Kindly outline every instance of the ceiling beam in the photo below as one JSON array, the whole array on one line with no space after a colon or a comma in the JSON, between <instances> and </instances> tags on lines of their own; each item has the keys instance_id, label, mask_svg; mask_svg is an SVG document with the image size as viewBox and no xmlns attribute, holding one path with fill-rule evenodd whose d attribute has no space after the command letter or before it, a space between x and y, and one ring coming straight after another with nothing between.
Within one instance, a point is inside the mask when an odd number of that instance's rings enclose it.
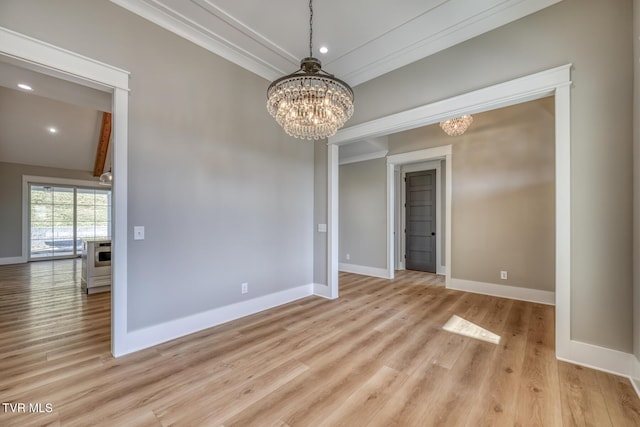
<instances>
[{"instance_id":1,"label":"ceiling beam","mask_svg":"<svg viewBox=\"0 0 640 427\"><path fill-rule=\"evenodd\" d=\"M95 163L94 167L93 176L97 177L101 175L104 171L105 164L108 151L109 144L111 133L111 113L103 112L101 128L99 137L99 141L97 150Z\"/></svg>"}]
</instances>

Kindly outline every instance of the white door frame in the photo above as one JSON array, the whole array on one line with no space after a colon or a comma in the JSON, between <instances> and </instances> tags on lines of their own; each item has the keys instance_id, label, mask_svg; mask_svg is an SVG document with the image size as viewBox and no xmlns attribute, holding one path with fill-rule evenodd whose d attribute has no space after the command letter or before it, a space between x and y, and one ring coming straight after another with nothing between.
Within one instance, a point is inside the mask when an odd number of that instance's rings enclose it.
<instances>
[{"instance_id":1,"label":"white door frame","mask_svg":"<svg viewBox=\"0 0 640 427\"><path fill-rule=\"evenodd\" d=\"M571 280L571 174L570 106L571 63L559 67L540 72L391 115L342 129L329 140L328 160L329 168L328 196L329 200L328 221L329 247L327 263L329 297L338 297L338 241L337 226L339 218L338 199L338 182L337 167L338 146L362 139L386 135L432 124L465 114L472 114L504 107L555 94L555 109L556 173L555 178L556 194L556 353L558 357L593 366L602 365L597 349L586 354L586 344L571 340L570 312ZM446 263L450 274L451 258L448 254ZM617 367L612 363L611 370L616 371ZM452 170L448 164L447 171Z\"/></svg>"},{"instance_id":2,"label":"white door frame","mask_svg":"<svg viewBox=\"0 0 640 427\"><path fill-rule=\"evenodd\" d=\"M394 181L399 179L400 185L396 182L394 188L399 189L401 193L394 198L395 208L395 212L399 212L399 217L396 221L396 236L400 237L395 241L400 243L396 251L396 261L395 270L402 270L406 269L406 204L406 173L434 170L436 177L435 190L436 208L435 212L436 234L436 274L445 275L445 270L442 261L442 235L441 231L442 221L442 216L441 212L444 201L441 186L441 159L430 159L425 162L407 164L400 166L400 176L394 175Z\"/></svg>"},{"instance_id":3,"label":"white door frame","mask_svg":"<svg viewBox=\"0 0 640 427\"><path fill-rule=\"evenodd\" d=\"M400 165L408 165L414 163L439 160L443 159L447 162L446 173L446 182L444 196L446 225L445 230L445 246L447 262L443 273L445 277L445 285L449 287L451 274L451 224L452 168L452 145L447 145L410 152L387 156L387 231L387 265L389 278L393 278L395 269L394 263L396 250L394 246L394 227L395 221L394 217L396 198L393 193L396 186L394 169ZM439 218L440 207L436 212L437 220L437 236L439 233ZM441 255L441 242L437 238L437 253ZM440 269L440 256L437 256L436 268ZM440 185L439 179L436 185ZM438 187L436 194L440 192ZM440 198L437 205L440 206Z\"/></svg>"},{"instance_id":4,"label":"white door frame","mask_svg":"<svg viewBox=\"0 0 640 427\"><path fill-rule=\"evenodd\" d=\"M114 356L126 354L127 318L127 145L129 73L117 68L0 26L0 56L8 57L18 61L33 70L112 93L113 140L113 171L114 177L112 185L113 195L112 215L113 221L113 248L114 252L111 300L111 351ZM26 259L27 248L23 247L22 256Z\"/></svg>"}]
</instances>

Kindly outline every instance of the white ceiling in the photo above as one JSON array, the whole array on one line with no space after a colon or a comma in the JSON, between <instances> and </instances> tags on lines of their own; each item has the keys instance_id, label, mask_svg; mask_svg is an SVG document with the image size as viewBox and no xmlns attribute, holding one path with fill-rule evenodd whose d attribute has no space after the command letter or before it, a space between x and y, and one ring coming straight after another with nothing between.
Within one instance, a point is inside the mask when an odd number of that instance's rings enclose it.
<instances>
[{"instance_id":1,"label":"white ceiling","mask_svg":"<svg viewBox=\"0 0 640 427\"><path fill-rule=\"evenodd\" d=\"M0 162L16 163L76 170L93 171L103 111L111 111L111 94L29 69L27 64L5 57L0 57ZM25 83L32 87L33 91L25 91L17 88L18 83ZM55 135L47 131L48 127L55 127L58 131ZM107 170L110 163L107 159Z\"/></svg>"},{"instance_id":2,"label":"white ceiling","mask_svg":"<svg viewBox=\"0 0 640 427\"><path fill-rule=\"evenodd\" d=\"M322 68L354 86L552 5L562 0L324 0L314 2L314 55L324 63ZM308 56L309 24L309 9L307 0L110 0L121 6L269 80L297 70L301 58ZM325 56L317 51L320 46L327 46L330 50Z\"/></svg>"},{"instance_id":3,"label":"white ceiling","mask_svg":"<svg viewBox=\"0 0 640 427\"><path fill-rule=\"evenodd\" d=\"M354 86L561 1L554 0L324 0L314 2L314 55L322 60L324 69ZM92 170L97 146L101 111L111 111L111 94L29 70L28 64L16 63L4 56L0 61L0 161L81 170ZM119 5L269 80L274 79L298 69L300 59L308 55L309 8L307 0L111 0ZM353 146L353 157L385 149L385 141L365 141L366 147ZM30 94L15 89L18 82L30 83L36 89ZM59 134L51 135L46 130L49 125L59 127ZM328 46L329 52L325 56L317 51L320 46Z\"/></svg>"},{"instance_id":4,"label":"white ceiling","mask_svg":"<svg viewBox=\"0 0 640 427\"><path fill-rule=\"evenodd\" d=\"M0 161L5 162L78 170L93 171L98 142L102 113L92 108L78 106L0 86ZM56 127L57 133L53 134L48 131L48 127Z\"/></svg>"}]
</instances>

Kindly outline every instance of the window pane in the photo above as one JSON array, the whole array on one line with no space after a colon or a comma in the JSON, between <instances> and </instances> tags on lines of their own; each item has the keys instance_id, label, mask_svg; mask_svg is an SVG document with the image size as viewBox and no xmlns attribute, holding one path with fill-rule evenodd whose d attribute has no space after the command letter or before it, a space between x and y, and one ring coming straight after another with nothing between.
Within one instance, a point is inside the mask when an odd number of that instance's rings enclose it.
<instances>
[{"instance_id":1,"label":"window pane","mask_svg":"<svg viewBox=\"0 0 640 427\"><path fill-rule=\"evenodd\" d=\"M31 211L31 223L38 222L46 222L51 223L53 220L53 205L45 205L41 204L37 205L32 204Z\"/></svg>"},{"instance_id":2,"label":"window pane","mask_svg":"<svg viewBox=\"0 0 640 427\"><path fill-rule=\"evenodd\" d=\"M41 203L52 204L53 200L52 191L52 187L46 186L31 186L31 203Z\"/></svg>"},{"instance_id":3,"label":"window pane","mask_svg":"<svg viewBox=\"0 0 640 427\"><path fill-rule=\"evenodd\" d=\"M78 205L77 210L77 222L91 222L95 221L95 207L92 205Z\"/></svg>"},{"instance_id":4,"label":"window pane","mask_svg":"<svg viewBox=\"0 0 640 427\"><path fill-rule=\"evenodd\" d=\"M73 227L73 205L59 205L55 204L53 207L53 219L56 224L68 226Z\"/></svg>"},{"instance_id":5,"label":"window pane","mask_svg":"<svg viewBox=\"0 0 640 427\"><path fill-rule=\"evenodd\" d=\"M31 239L31 257L35 258L40 257L48 257L53 255L53 252L51 246L47 245L44 240L35 240Z\"/></svg>"},{"instance_id":6,"label":"window pane","mask_svg":"<svg viewBox=\"0 0 640 427\"><path fill-rule=\"evenodd\" d=\"M30 223L31 257L36 258L72 255L81 251L81 239L98 237L109 238L111 227L111 190L48 186L46 185L30 185Z\"/></svg>"},{"instance_id":7,"label":"window pane","mask_svg":"<svg viewBox=\"0 0 640 427\"><path fill-rule=\"evenodd\" d=\"M96 205L105 206L110 206L111 204L111 193L110 191L100 190L96 190L95 193L95 203Z\"/></svg>"},{"instance_id":8,"label":"window pane","mask_svg":"<svg viewBox=\"0 0 640 427\"><path fill-rule=\"evenodd\" d=\"M109 238L111 237L110 232L110 228L109 223L105 222L96 222L95 227L96 238L97 237Z\"/></svg>"},{"instance_id":9,"label":"window pane","mask_svg":"<svg viewBox=\"0 0 640 427\"><path fill-rule=\"evenodd\" d=\"M78 189L77 192L77 203L79 206L82 205L86 205L93 206L95 203L95 190L91 189Z\"/></svg>"},{"instance_id":10,"label":"window pane","mask_svg":"<svg viewBox=\"0 0 640 427\"><path fill-rule=\"evenodd\" d=\"M55 186L53 194L53 203L56 205L68 205L72 206L74 202L73 197L74 188L56 187Z\"/></svg>"}]
</instances>

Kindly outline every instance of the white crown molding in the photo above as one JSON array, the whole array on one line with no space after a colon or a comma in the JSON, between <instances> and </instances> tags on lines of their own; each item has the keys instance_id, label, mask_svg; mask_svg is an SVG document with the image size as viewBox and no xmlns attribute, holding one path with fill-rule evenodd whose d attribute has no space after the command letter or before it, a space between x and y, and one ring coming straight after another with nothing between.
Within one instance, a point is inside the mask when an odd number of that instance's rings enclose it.
<instances>
[{"instance_id":1,"label":"white crown molding","mask_svg":"<svg viewBox=\"0 0 640 427\"><path fill-rule=\"evenodd\" d=\"M335 59L326 61L324 65L343 80L354 86L362 83L535 12L562 0L488 0L481 2L474 0L448 0L397 27L349 50ZM283 47L219 7L212 0L195 0L173 3L161 0L110 0L118 5L268 80L273 80L294 70L300 59Z\"/></svg>"},{"instance_id":2,"label":"white crown molding","mask_svg":"<svg viewBox=\"0 0 640 427\"><path fill-rule=\"evenodd\" d=\"M486 9L486 4L472 0L456 0L443 3L428 14L424 14L386 34L360 47L355 51L335 61L326 64L337 75L354 86L431 55L504 25L559 2L560 0L511 0L499 2L494 6ZM469 10L473 14L452 26L448 17L458 15L460 10ZM443 29L421 36L424 32L423 28L439 28ZM407 44L406 40L413 40L412 44Z\"/></svg>"},{"instance_id":3,"label":"white crown molding","mask_svg":"<svg viewBox=\"0 0 640 427\"><path fill-rule=\"evenodd\" d=\"M250 39L263 46L266 46L270 50L295 65L299 62L301 58L299 58L282 47L255 31L214 4L209 0L191 0L194 2L210 12L210 13L226 23L231 27L236 30L243 36Z\"/></svg>"},{"instance_id":4,"label":"white crown molding","mask_svg":"<svg viewBox=\"0 0 640 427\"><path fill-rule=\"evenodd\" d=\"M110 1L151 22L217 55L268 80L273 80L291 71L282 69L263 60L229 40L219 36L210 30L181 15L174 11L155 2L155 7L143 0L110 0Z\"/></svg>"}]
</instances>

